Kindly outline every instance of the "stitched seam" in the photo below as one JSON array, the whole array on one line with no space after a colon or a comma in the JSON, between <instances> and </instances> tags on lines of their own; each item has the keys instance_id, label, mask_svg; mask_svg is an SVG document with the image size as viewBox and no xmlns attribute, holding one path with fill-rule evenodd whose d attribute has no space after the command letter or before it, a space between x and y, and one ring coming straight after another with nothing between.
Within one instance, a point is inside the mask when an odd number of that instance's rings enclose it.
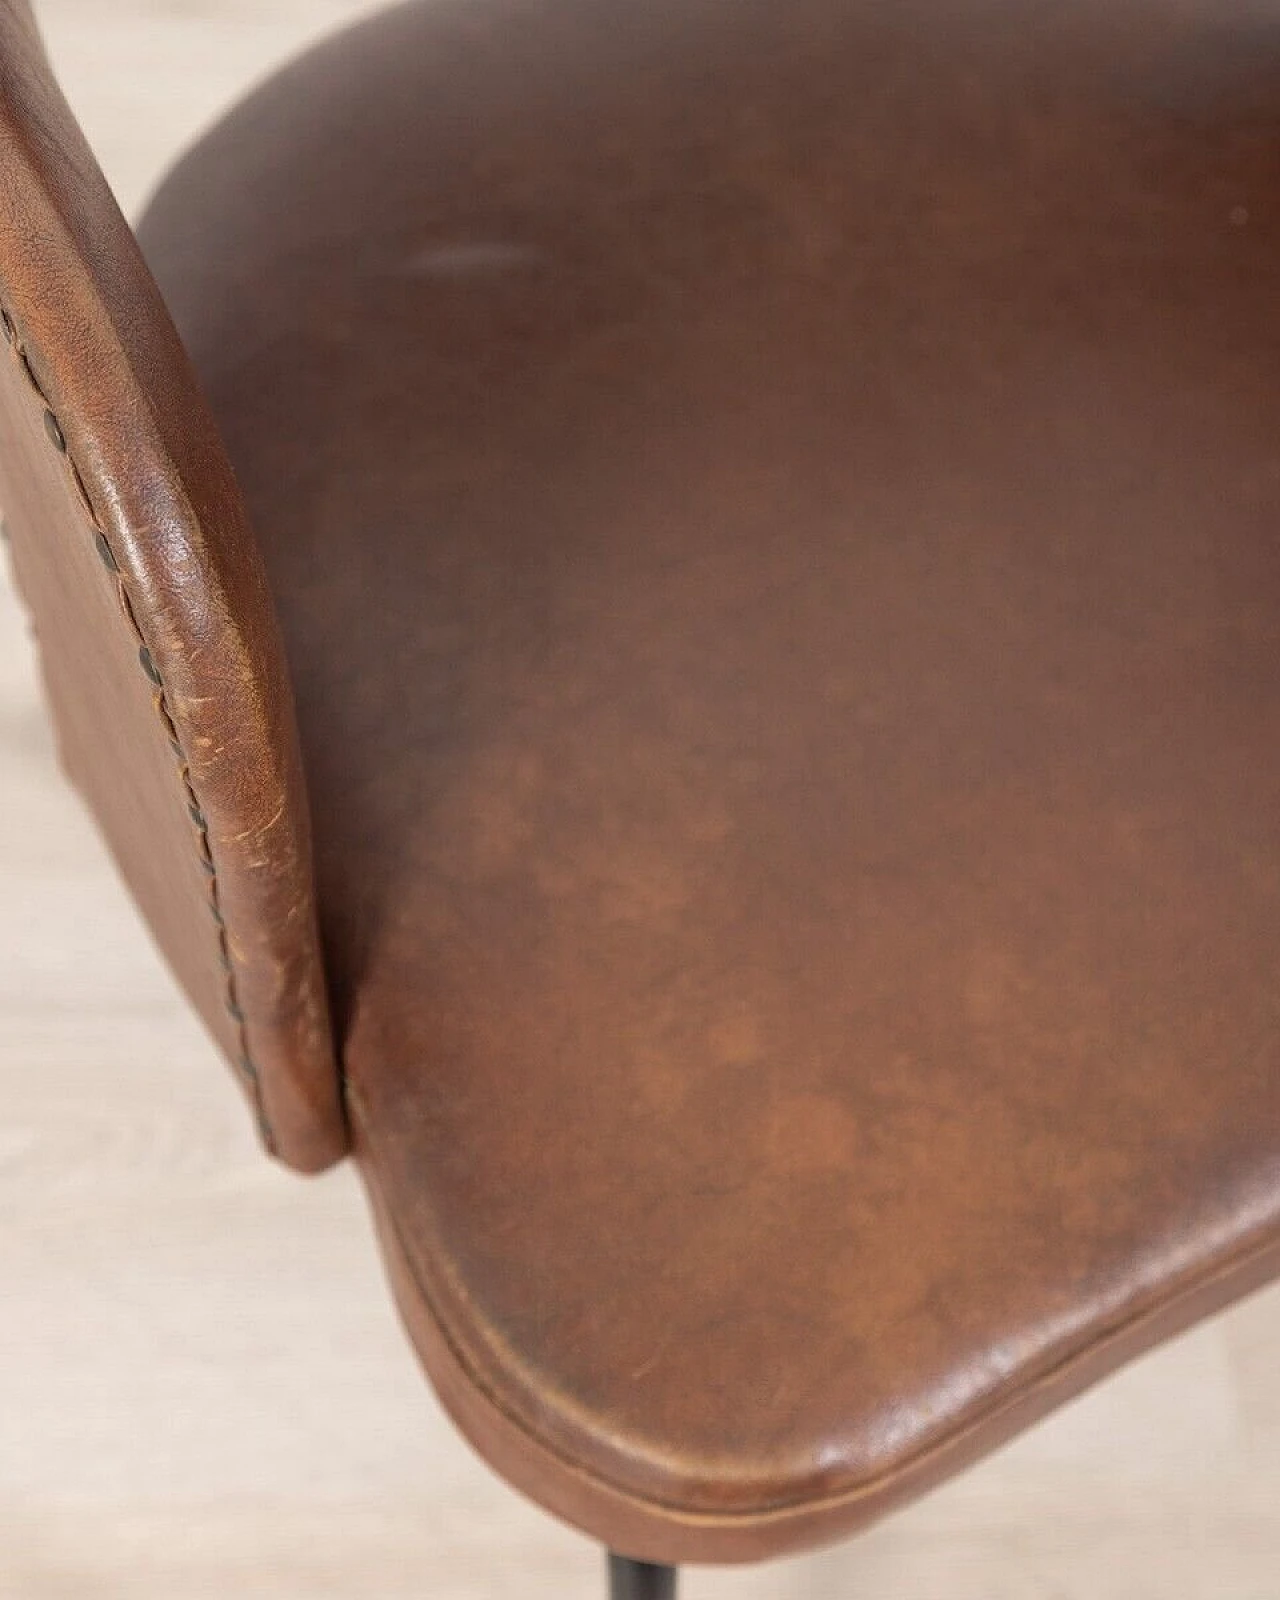
<instances>
[{"instance_id":1,"label":"stitched seam","mask_svg":"<svg viewBox=\"0 0 1280 1600\"><path fill-rule=\"evenodd\" d=\"M386 1192L378 1180L382 1146L372 1133L372 1119L362 1096L352 1084L347 1095L353 1126L364 1141L367 1157L360 1161L362 1175L388 1243L398 1255L400 1269L451 1359L480 1399L529 1444L581 1478L645 1511L668 1512L690 1526L729 1531L747 1524L782 1524L880 1498L956 1452L1023 1403L1056 1386L1070 1385L1074 1372L1136 1332L1226 1280L1247 1275L1259 1261L1272 1257L1280 1264L1280 1237L1274 1233L1243 1245L1194 1272L1168 1290L1150 1294L1141 1303L1113 1316L1081 1344L1050 1357L1041 1367L1025 1373L1012 1389L992 1398L964 1420L888 1465L841 1489L769 1499L738 1507L709 1507L635 1487L606 1468L596 1467L575 1451L574 1444L541 1432L522 1407L500 1391L500 1382L474 1353L453 1321L443 1313L422 1259L411 1249Z\"/></svg>"},{"instance_id":2,"label":"stitched seam","mask_svg":"<svg viewBox=\"0 0 1280 1600\"><path fill-rule=\"evenodd\" d=\"M221 885L212 849L207 818L194 787L190 764L170 710L166 686L137 618L123 573L90 497L84 479L70 451L65 432L32 367L12 315L0 305L0 332L24 380L43 408L44 431L53 450L62 457L70 484L93 534L96 555L114 583L120 610L137 644L139 667L151 686L153 708L174 758L192 826L197 860L207 886L207 906L215 931L217 957L223 976L223 1006L236 1031L235 1069L248 1090L260 1136L269 1152L277 1148L263 1102L261 1075L251 1050L246 1015L240 1001L239 984L222 904Z\"/></svg>"}]
</instances>

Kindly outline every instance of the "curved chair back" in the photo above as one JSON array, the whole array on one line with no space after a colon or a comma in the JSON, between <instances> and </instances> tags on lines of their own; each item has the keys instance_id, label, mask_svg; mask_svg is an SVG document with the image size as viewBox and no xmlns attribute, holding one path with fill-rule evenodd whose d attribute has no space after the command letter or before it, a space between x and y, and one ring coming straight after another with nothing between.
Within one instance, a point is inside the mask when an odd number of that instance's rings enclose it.
<instances>
[{"instance_id":1,"label":"curved chair back","mask_svg":"<svg viewBox=\"0 0 1280 1600\"><path fill-rule=\"evenodd\" d=\"M243 1083L269 1148L294 1167L313 1171L341 1155L346 1141L316 926L308 821L291 694L270 595L229 461L159 292L51 73L25 0L0 0L0 436L0 491L18 584L31 612L64 765L85 796L168 961Z\"/></svg>"}]
</instances>

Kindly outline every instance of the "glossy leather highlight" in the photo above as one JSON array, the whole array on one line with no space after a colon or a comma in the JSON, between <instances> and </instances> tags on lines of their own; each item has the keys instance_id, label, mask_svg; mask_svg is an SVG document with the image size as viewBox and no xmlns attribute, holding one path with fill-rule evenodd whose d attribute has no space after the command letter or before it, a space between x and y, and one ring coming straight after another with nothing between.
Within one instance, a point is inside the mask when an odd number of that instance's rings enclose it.
<instances>
[{"instance_id":1,"label":"glossy leather highlight","mask_svg":"<svg viewBox=\"0 0 1280 1600\"><path fill-rule=\"evenodd\" d=\"M0 2L0 185L0 306L6 322L0 373L0 488L18 581L30 608L65 767L83 792L168 961L242 1081L268 1145L293 1166L310 1171L336 1160L348 1145L316 931L306 802L291 697L260 557L229 464L185 353L133 238L51 76L25 3Z\"/></svg>"},{"instance_id":2,"label":"glossy leather highlight","mask_svg":"<svg viewBox=\"0 0 1280 1600\"><path fill-rule=\"evenodd\" d=\"M147 215L142 236L236 461L283 623L314 810L322 921L357 1139L405 1317L437 1386L473 1442L515 1483L605 1541L652 1560L747 1559L842 1535L973 1457L1135 1352L1274 1273L1280 1247L1280 585L1275 192L1280 10L1240 3L770 3L473 0L401 7L310 55L246 102L180 166Z\"/></svg>"},{"instance_id":3,"label":"glossy leather highlight","mask_svg":"<svg viewBox=\"0 0 1280 1600\"><path fill-rule=\"evenodd\" d=\"M231 1057L252 1048L247 1085L282 1156L312 1169L348 1144L327 1010L332 1001L353 1138L405 1323L442 1398L474 1445L517 1486L616 1549L660 1561L754 1559L843 1536L955 1470L1133 1355L1280 1271L1280 348L1279 7L1269 1L737 0L436 0L403 6L311 53L242 104L172 174L141 229L168 311L50 78L24 6L1 0L0 487L66 757L179 978Z\"/></svg>"}]
</instances>

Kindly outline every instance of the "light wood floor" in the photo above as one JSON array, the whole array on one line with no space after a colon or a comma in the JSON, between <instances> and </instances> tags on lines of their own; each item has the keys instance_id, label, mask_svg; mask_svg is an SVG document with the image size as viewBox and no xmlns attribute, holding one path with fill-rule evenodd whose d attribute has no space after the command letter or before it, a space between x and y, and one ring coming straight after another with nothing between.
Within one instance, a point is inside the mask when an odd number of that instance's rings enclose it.
<instances>
[{"instance_id":1,"label":"light wood floor","mask_svg":"<svg viewBox=\"0 0 1280 1600\"><path fill-rule=\"evenodd\" d=\"M17 604L0 582L0 1322L0 1600L330 1600L406 1600L411 1597L597 1596L598 1557L589 1544L520 1501L474 1460L436 1408L394 1323L355 1183L345 1169L310 1185L284 1177L258 1157L232 1084L160 970L80 810L55 771ZM959 1481L848 1547L762 1569L691 1573L689 1600L801 1600L1277 1600L1280 1580L1280 1292L1269 1292L1137 1366ZM373 8L368 0L43 0L39 10L67 89L127 209L135 209L164 163L232 96L309 37Z\"/></svg>"}]
</instances>

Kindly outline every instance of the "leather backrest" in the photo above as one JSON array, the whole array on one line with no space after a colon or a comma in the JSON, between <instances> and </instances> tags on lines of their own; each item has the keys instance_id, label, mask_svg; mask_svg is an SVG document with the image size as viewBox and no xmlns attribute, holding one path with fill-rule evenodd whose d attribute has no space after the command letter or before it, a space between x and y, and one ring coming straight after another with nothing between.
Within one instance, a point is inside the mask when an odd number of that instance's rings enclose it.
<instances>
[{"instance_id":1,"label":"leather backrest","mask_svg":"<svg viewBox=\"0 0 1280 1600\"><path fill-rule=\"evenodd\" d=\"M183 348L131 233L53 80L25 0L0 0L0 492L19 586L31 612L64 765L85 795L165 955L243 1083L269 1148L294 1167L314 1171L347 1147L315 919L308 819L291 697L271 599L232 470Z\"/></svg>"}]
</instances>

